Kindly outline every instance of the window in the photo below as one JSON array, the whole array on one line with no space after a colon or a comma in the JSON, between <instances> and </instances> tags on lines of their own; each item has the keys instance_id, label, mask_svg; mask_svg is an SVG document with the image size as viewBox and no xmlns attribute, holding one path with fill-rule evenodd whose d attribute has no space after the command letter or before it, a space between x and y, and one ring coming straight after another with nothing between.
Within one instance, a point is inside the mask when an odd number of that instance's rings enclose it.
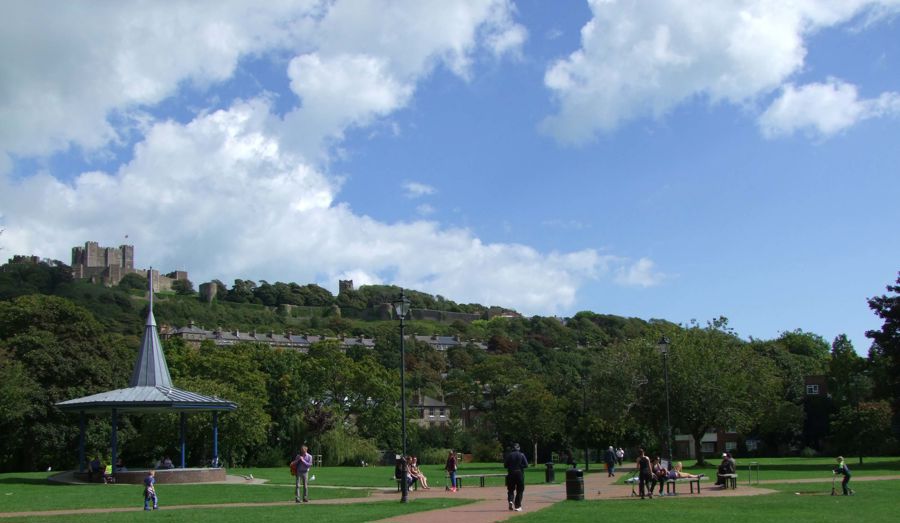
<instances>
[{"instance_id":1,"label":"window","mask_svg":"<svg viewBox=\"0 0 900 523\"><path fill-rule=\"evenodd\" d=\"M748 451L753 451L757 450L758 446L758 440L754 439L747 439L745 443Z\"/></svg>"},{"instance_id":2,"label":"window","mask_svg":"<svg viewBox=\"0 0 900 523\"><path fill-rule=\"evenodd\" d=\"M811 384L806 386L806 391L807 395L818 395L819 393L819 385L817 384Z\"/></svg>"},{"instance_id":3,"label":"window","mask_svg":"<svg viewBox=\"0 0 900 523\"><path fill-rule=\"evenodd\" d=\"M434 417L435 412L435 408L433 407L429 407L429 415L430 417Z\"/></svg>"},{"instance_id":4,"label":"window","mask_svg":"<svg viewBox=\"0 0 900 523\"><path fill-rule=\"evenodd\" d=\"M737 447L737 443L733 441L726 441L725 444L725 448L726 452L734 452Z\"/></svg>"},{"instance_id":5,"label":"window","mask_svg":"<svg viewBox=\"0 0 900 523\"><path fill-rule=\"evenodd\" d=\"M702 453L707 454L712 454L716 453L716 446L715 442L702 442Z\"/></svg>"},{"instance_id":6,"label":"window","mask_svg":"<svg viewBox=\"0 0 900 523\"><path fill-rule=\"evenodd\" d=\"M445 410L442 406L440 409L439 407L439 416L444 417L445 415Z\"/></svg>"}]
</instances>

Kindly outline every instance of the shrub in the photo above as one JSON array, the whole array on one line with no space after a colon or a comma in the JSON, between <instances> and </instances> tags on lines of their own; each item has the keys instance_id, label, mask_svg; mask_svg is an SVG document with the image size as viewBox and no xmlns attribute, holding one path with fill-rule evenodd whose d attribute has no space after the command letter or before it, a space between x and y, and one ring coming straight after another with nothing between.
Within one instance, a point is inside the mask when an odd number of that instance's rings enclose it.
<instances>
[{"instance_id":1,"label":"shrub","mask_svg":"<svg viewBox=\"0 0 900 523\"><path fill-rule=\"evenodd\" d=\"M417 456L420 464L445 464L450 450L449 449L435 448L429 448Z\"/></svg>"},{"instance_id":2,"label":"shrub","mask_svg":"<svg viewBox=\"0 0 900 523\"><path fill-rule=\"evenodd\" d=\"M800 455L803 457L809 458L818 456L818 452L814 449L810 447L805 447L801 450Z\"/></svg>"},{"instance_id":3,"label":"shrub","mask_svg":"<svg viewBox=\"0 0 900 523\"><path fill-rule=\"evenodd\" d=\"M480 462L497 462L502 461L502 448L499 442L495 440L491 441L484 441L475 443L472 448L473 460Z\"/></svg>"},{"instance_id":4,"label":"shrub","mask_svg":"<svg viewBox=\"0 0 900 523\"><path fill-rule=\"evenodd\" d=\"M381 455L373 441L348 432L343 428L339 427L331 430L322 435L318 441L319 445L314 453L322 454L324 465L358 465L362 461L369 463L377 463Z\"/></svg>"}]
</instances>

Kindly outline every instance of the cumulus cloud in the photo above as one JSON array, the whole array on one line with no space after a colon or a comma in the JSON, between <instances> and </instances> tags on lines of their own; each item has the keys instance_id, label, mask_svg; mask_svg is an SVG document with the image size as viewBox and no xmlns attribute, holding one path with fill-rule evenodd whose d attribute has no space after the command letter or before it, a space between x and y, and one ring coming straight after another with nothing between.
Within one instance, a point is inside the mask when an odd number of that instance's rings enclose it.
<instances>
[{"instance_id":1,"label":"cumulus cloud","mask_svg":"<svg viewBox=\"0 0 900 523\"><path fill-rule=\"evenodd\" d=\"M647 258L641 258L632 264L623 266L616 268L615 281L622 285L631 286L650 287L660 284L665 278L664 274L656 270L654 262Z\"/></svg>"},{"instance_id":2,"label":"cumulus cloud","mask_svg":"<svg viewBox=\"0 0 900 523\"><path fill-rule=\"evenodd\" d=\"M182 82L200 85L221 81L231 76L241 56L277 46L289 45L303 26L304 16L314 2L267 2L263 4L207 1L127 4L118 2L86 3L37 1L6 4L0 24L0 105L0 151L20 155L43 155L75 145L89 149L100 147L119 137L110 117L138 106L155 104L174 94Z\"/></svg>"},{"instance_id":3,"label":"cumulus cloud","mask_svg":"<svg viewBox=\"0 0 900 523\"><path fill-rule=\"evenodd\" d=\"M860 99L857 86L835 79L830 79L825 83L814 83L796 87L792 84L786 85L780 95L759 118L759 125L765 137L772 138L789 135L802 131L824 138L840 132L865 119L894 115L900 115L900 93L894 92L884 93L875 99Z\"/></svg>"},{"instance_id":4,"label":"cumulus cloud","mask_svg":"<svg viewBox=\"0 0 900 523\"><path fill-rule=\"evenodd\" d=\"M472 53L480 46L493 51L513 52L521 42L508 35L524 31L512 20L512 6L508 0L476 0L440 2L358 0L326 2L319 0L277 0L266 2L204 0L130 4L119 2L84 3L38 0L7 5L0 23L0 119L0 155L41 156L76 146L94 150L120 138L114 120L138 107L151 107L177 93L184 84L202 89L232 77L242 57L281 53L296 55L289 72L293 88L304 100L305 110L324 104L338 112L331 117L322 110L303 111L303 122L311 140L340 133L341 125L361 124L406 102L418 78L429 73L437 64L445 64L460 76L467 76ZM334 106L334 99L320 84L356 75L363 88L358 94L343 87L336 94L349 95L348 106Z\"/></svg>"},{"instance_id":5,"label":"cumulus cloud","mask_svg":"<svg viewBox=\"0 0 900 523\"><path fill-rule=\"evenodd\" d=\"M704 2L701 9L694 0L660 0L649 6L641 2L610 0L588 0L593 17L581 30L581 48L550 66L545 75L545 85L553 92L559 111L542 121L541 128L562 143L579 144L589 141L599 132L608 132L630 119L662 116L679 104L696 97L703 97L714 103L721 101L740 104L777 89L784 81L803 67L806 51L804 39L818 30L846 22L868 9L897 11L897 1L837 0L814 2L774 2L766 0L744 0L732 2Z\"/></svg>"},{"instance_id":6,"label":"cumulus cloud","mask_svg":"<svg viewBox=\"0 0 900 523\"><path fill-rule=\"evenodd\" d=\"M117 246L126 234L135 245L138 265L190 270L192 280L247 278L321 283L333 289L337 279L350 277L360 284L389 282L470 301L512 306L528 313L552 313L572 305L583 282L629 270L627 261L589 249L573 252L540 252L526 245L483 242L467 229L445 227L429 221L386 223L358 214L337 199L341 181L327 173L328 156L322 140L338 142L347 128L367 126L411 103L417 84L439 65L466 79L477 49L495 56L514 54L528 34L513 21L509 0L441 2L322 1L265 3L174 2L133 5L29 2L9 8L0 24L0 122L0 151L16 156L46 156L72 146L101 149L122 137L118 121L127 116L137 133L130 159L115 168L76 173L37 172L12 175L0 169L0 216L7 250L66 259L73 243L90 239ZM284 78L295 98L286 110L274 111L275 96L264 90L248 99L198 107L177 121L150 116L155 105L182 95L186 85L215 96L214 84L231 78L243 57L269 54L274 63L285 63ZM428 192L424 184L412 191Z\"/></svg>"},{"instance_id":7,"label":"cumulus cloud","mask_svg":"<svg viewBox=\"0 0 900 523\"><path fill-rule=\"evenodd\" d=\"M134 159L114 173L84 172L67 185L46 174L19 180L0 178L0 202L8 229L3 238L12 252L33 252L64 257L75 238L90 238L117 245L126 231L136 245L138 264L166 268L189 268L193 280L247 278L318 282L333 288L338 276L362 283L389 281L408 287L445 294L463 300L514 306L526 312L554 312L573 305L578 288L587 280L604 276L622 265L622 260L590 250L544 253L520 244L484 243L466 229L446 229L433 222L383 223L354 213L347 205L335 203L337 187L323 174L279 146L277 139L263 130L270 110L265 100L255 100L199 117L184 125L169 121L155 123L135 149ZM323 272L334 281L321 281Z\"/></svg>"},{"instance_id":8,"label":"cumulus cloud","mask_svg":"<svg viewBox=\"0 0 900 523\"><path fill-rule=\"evenodd\" d=\"M418 182L407 182L402 185L407 198L415 199L424 196L436 193L435 188L429 185Z\"/></svg>"}]
</instances>

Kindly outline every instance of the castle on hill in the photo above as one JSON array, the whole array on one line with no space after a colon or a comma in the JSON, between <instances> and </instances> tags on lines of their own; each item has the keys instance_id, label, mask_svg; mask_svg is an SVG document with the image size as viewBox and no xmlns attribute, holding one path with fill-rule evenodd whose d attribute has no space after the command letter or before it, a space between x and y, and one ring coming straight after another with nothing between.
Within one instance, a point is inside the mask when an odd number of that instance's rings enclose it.
<instances>
[{"instance_id":1,"label":"castle on hill","mask_svg":"<svg viewBox=\"0 0 900 523\"><path fill-rule=\"evenodd\" d=\"M101 247L98 242L88 241L83 247L77 246L72 248L72 274L74 279L83 279L109 286L116 286L127 274L134 273L143 276L150 272L154 292L170 291L174 282L180 280L188 280L188 273L184 271L174 271L164 275L154 269L135 269L134 264L134 245L121 245L117 247Z\"/></svg>"}]
</instances>

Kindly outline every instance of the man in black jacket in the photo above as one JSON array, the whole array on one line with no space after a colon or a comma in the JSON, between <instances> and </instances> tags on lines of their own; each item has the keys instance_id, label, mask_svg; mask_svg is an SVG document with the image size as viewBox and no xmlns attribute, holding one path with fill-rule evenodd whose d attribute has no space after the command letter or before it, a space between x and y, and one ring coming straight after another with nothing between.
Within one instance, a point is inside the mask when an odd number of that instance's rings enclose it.
<instances>
[{"instance_id":1,"label":"man in black jacket","mask_svg":"<svg viewBox=\"0 0 900 523\"><path fill-rule=\"evenodd\" d=\"M522 511L522 501L524 490L524 472L528 465L527 457L520 450L519 443L514 443L512 451L506 457L504 461L504 467L508 470L506 481L508 492L508 504L509 510Z\"/></svg>"}]
</instances>

